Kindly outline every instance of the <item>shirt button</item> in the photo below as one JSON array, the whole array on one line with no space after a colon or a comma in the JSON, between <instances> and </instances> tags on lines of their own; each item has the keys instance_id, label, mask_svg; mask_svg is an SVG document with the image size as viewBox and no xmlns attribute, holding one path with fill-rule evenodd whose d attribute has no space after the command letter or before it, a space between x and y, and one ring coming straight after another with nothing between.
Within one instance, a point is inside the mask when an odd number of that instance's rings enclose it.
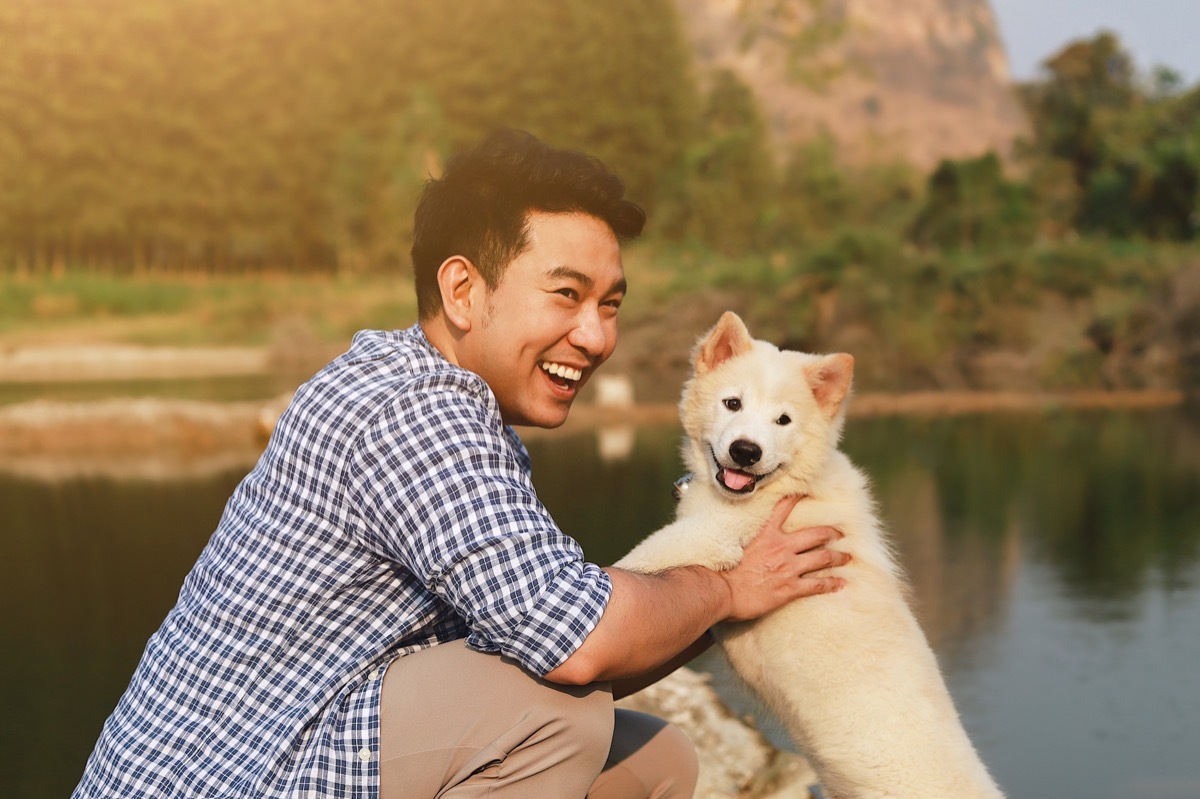
<instances>
[{"instance_id":1,"label":"shirt button","mask_svg":"<svg viewBox=\"0 0 1200 799\"><path fill-rule=\"evenodd\" d=\"M368 678L371 680L377 680L380 676L380 671L377 667L369 673Z\"/></svg>"},{"instance_id":2,"label":"shirt button","mask_svg":"<svg viewBox=\"0 0 1200 799\"><path fill-rule=\"evenodd\" d=\"M359 759L364 762L370 761L372 757L372 753L370 749L366 747L359 750L358 755Z\"/></svg>"}]
</instances>

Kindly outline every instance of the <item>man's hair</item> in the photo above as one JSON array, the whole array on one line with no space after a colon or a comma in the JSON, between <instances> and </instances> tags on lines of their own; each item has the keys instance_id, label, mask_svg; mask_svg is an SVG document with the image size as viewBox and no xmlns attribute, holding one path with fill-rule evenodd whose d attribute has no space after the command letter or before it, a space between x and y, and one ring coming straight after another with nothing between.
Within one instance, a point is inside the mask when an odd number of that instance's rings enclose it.
<instances>
[{"instance_id":1,"label":"man's hair","mask_svg":"<svg viewBox=\"0 0 1200 799\"><path fill-rule=\"evenodd\" d=\"M442 177L428 179L415 212L412 255L419 317L426 320L438 312L442 304L436 273L445 260L457 254L473 262L492 291L499 285L508 264L528 247L528 217L531 212L565 213L581 212L605 221L621 241L638 237L644 225L645 213L637 204L623 198L624 186L620 178L597 159L578 151L552 148L526 132L501 128L474 148L458 154L448 160Z\"/></svg>"}]
</instances>

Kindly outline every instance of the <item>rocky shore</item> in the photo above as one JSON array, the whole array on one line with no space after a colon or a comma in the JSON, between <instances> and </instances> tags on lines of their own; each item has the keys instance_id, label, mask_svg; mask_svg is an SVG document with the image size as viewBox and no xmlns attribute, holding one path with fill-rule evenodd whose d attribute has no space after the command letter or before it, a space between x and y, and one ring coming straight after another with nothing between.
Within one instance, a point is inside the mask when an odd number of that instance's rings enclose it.
<instances>
[{"instance_id":1,"label":"rocky shore","mask_svg":"<svg viewBox=\"0 0 1200 799\"><path fill-rule=\"evenodd\" d=\"M650 713L668 720L684 731L696 746L700 757L700 778L695 795L696 799L805 799L814 795L812 790L817 781L815 773L804 757L773 747L759 731L733 714L710 685L708 676L683 667L656 684L618 702L619 706Z\"/></svg>"}]
</instances>

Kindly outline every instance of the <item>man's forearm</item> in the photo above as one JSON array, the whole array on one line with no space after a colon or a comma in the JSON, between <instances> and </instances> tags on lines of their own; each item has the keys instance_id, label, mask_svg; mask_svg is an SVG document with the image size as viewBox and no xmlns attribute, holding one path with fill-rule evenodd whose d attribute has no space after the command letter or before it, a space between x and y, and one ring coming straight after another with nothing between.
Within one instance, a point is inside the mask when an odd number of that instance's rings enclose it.
<instances>
[{"instance_id":1,"label":"man's forearm","mask_svg":"<svg viewBox=\"0 0 1200 799\"><path fill-rule=\"evenodd\" d=\"M826 572L849 562L851 556L827 547L842 535L832 527L813 527L789 533L781 526L800 497L781 499L768 521L743 549L742 559L728 571L718 572L699 566L685 566L650 575L608 568L614 586L606 609L595 629L563 664L545 676L552 681L569 684L584 684L600 680L611 681L645 674L663 666L720 621L755 619L795 599L840 590L845 581Z\"/></svg>"},{"instance_id":2,"label":"man's forearm","mask_svg":"<svg viewBox=\"0 0 1200 799\"><path fill-rule=\"evenodd\" d=\"M620 699L635 693L661 680L679 668L686 665L712 646L715 641L710 631L706 633L677 655L652 671L643 674L611 681L613 699Z\"/></svg>"},{"instance_id":3,"label":"man's forearm","mask_svg":"<svg viewBox=\"0 0 1200 799\"><path fill-rule=\"evenodd\" d=\"M609 681L642 676L657 670L704 636L710 627L728 617L732 606L731 589L720 574L701 566L684 566L657 574L645 575L614 568L606 569L614 584L607 609L594 630L569 659L545 676L552 681L579 685L600 680Z\"/></svg>"}]
</instances>

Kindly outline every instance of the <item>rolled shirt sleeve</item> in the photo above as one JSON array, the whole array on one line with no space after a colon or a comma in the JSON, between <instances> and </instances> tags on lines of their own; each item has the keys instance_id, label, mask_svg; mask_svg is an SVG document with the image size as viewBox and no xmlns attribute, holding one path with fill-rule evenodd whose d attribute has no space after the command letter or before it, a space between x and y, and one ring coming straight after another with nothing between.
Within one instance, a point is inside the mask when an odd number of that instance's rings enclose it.
<instances>
[{"instance_id":1,"label":"rolled shirt sleeve","mask_svg":"<svg viewBox=\"0 0 1200 799\"><path fill-rule=\"evenodd\" d=\"M367 426L351 467L351 486L364 521L365 545L401 565L464 620L470 631L467 643L478 650L502 652L539 676L556 668L575 651L600 620L613 587L607 573L585 560L579 545L559 529L537 497L529 477L526 456L518 440L506 432L486 386L467 379L466 386L415 385Z\"/></svg>"}]
</instances>

